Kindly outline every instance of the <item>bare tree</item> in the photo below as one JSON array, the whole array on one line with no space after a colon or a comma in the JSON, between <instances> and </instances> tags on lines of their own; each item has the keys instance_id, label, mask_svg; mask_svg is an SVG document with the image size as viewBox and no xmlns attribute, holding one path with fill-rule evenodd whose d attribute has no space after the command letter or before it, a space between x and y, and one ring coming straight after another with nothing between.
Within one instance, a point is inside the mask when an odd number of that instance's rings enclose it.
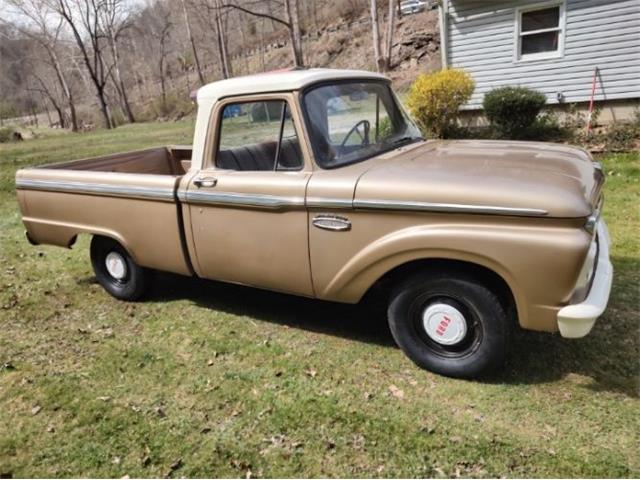
<instances>
[{"instance_id":1,"label":"bare tree","mask_svg":"<svg viewBox=\"0 0 640 480\"><path fill-rule=\"evenodd\" d=\"M159 13L158 18L159 24L157 29L151 26L151 34L158 46L157 55L158 78L160 82L161 97L163 110L166 110L167 104L166 68L167 61L167 57L169 53L169 42L170 32L173 25L171 21L172 14L170 10L166 8L160 3L156 7L157 12Z\"/></svg>"},{"instance_id":2,"label":"bare tree","mask_svg":"<svg viewBox=\"0 0 640 480\"><path fill-rule=\"evenodd\" d=\"M283 18L278 17L273 14L250 9L244 6L232 3L222 3L221 8L233 8L250 15L271 20L271 21L285 26L289 32L294 64L297 67L304 67L304 61L302 47L302 38L299 21L299 15L298 0L283 0L283 4L285 17ZM273 0L268 0L263 3L270 5Z\"/></svg>"},{"instance_id":3,"label":"bare tree","mask_svg":"<svg viewBox=\"0 0 640 480\"><path fill-rule=\"evenodd\" d=\"M378 13L376 0L370 0L370 13L372 28L372 36L376 66L378 72L385 72L389 70L391 66L391 55L393 43L393 35L395 19L395 15L394 0L388 0L388 11L387 26L385 34L384 51L381 47L381 39L379 29Z\"/></svg>"},{"instance_id":4,"label":"bare tree","mask_svg":"<svg viewBox=\"0 0 640 480\"><path fill-rule=\"evenodd\" d=\"M286 17L290 26L290 34L294 58L294 63L296 67L300 67L304 66L304 63L302 47L302 39L299 21L299 11L298 0L284 0Z\"/></svg>"},{"instance_id":5,"label":"bare tree","mask_svg":"<svg viewBox=\"0 0 640 480\"><path fill-rule=\"evenodd\" d=\"M182 8L185 21L185 26L188 39L192 48L192 50L200 84L202 85L206 84L200 63L194 38L192 32L191 25L185 0L181 0Z\"/></svg>"},{"instance_id":6,"label":"bare tree","mask_svg":"<svg viewBox=\"0 0 640 480\"><path fill-rule=\"evenodd\" d=\"M63 109L58 100L57 96L57 92L55 92L49 79L43 79L35 69L31 75L36 81L37 86L28 86L26 91L33 92L37 92L52 105L58 116L58 123L61 128L66 128L66 121ZM49 120L50 127L52 124L50 118ZM48 112L47 108L47 116L49 117Z\"/></svg>"},{"instance_id":7,"label":"bare tree","mask_svg":"<svg viewBox=\"0 0 640 480\"><path fill-rule=\"evenodd\" d=\"M130 123L135 123L135 118L131 108L125 85L121 74L121 70L120 66L121 62L118 46L118 39L122 33L128 26L123 6L122 0L101 0L100 6L97 10L101 27L106 35L112 58L113 64L112 74L114 75L114 83L119 96L121 100L123 109Z\"/></svg>"},{"instance_id":8,"label":"bare tree","mask_svg":"<svg viewBox=\"0 0 640 480\"><path fill-rule=\"evenodd\" d=\"M15 9L15 12L26 18L34 28L34 30L24 27L18 27L20 32L37 42L38 44L46 53L50 67L54 70L56 78L63 93L70 114L72 131L78 131L79 127L73 93L71 89L57 51L61 32L62 22L52 22L50 17L52 12L44 3L38 0L7 0L7 3ZM61 126L65 126L64 122L61 118Z\"/></svg>"},{"instance_id":9,"label":"bare tree","mask_svg":"<svg viewBox=\"0 0 640 480\"><path fill-rule=\"evenodd\" d=\"M107 98L106 88L112 66L106 65L105 52L107 45L100 24L100 16L103 3L99 0L49 0L52 8L65 20L71 31L82 56L84 64L94 86L106 128L113 128L114 126Z\"/></svg>"},{"instance_id":10,"label":"bare tree","mask_svg":"<svg viewBox=\"0 0 640 480\"><path fill-rule=\"evenodd\" d=\"M383 64L384 71L388 71L391 67L391 57L393 44L393 40L395 17L396 10L394 7L394 0L388 0L388 13L386 35L385 39L384 62L384 66Z\"/></svg>"},{"instance_id":11,"label":"bare tree","mask_svg":"<svg viewBox=\"0 0 640 480\"><path fill-rule=\"evenodd\" d=\"M382 61L380 49L380 41L379 28L378 17L377 4L376 0L370 0L370 14L372 27L372 31L374 52L374 56L376 64L376 67L379 72L382 71Z\"/></svg>"},{"instance_id":12,"label":"bare tree","mask_svg":"<svg viewBox=\"0 0 640 480\"><path fill-rule=\"evenodd\" d=\"M221 5L220 0L203 0L199 5L207 10L207 15L208 27L214 31L216 36L216 42L217 54L219 61L221 76L226 79L233 76L232 69L231 59L229 55L227 39L228 38L227 29L227 21L222 18L224 12Z\"/></svg>"},{"instance_id":13,"label":"bare tree","mask_svg":"<svg viewBox=\"0 0 640 480\"><path fill-rule=\"evenodd\" d=\"M233 75L231 63L229 57L227 42L227 35L226 26L223 25L222 18L221 4L220 0L215 0L216 9L216 13L215 17L216 21L216 27L217 41L221 62L223 78L228 78Z\"/></svg>"}]
</instances>

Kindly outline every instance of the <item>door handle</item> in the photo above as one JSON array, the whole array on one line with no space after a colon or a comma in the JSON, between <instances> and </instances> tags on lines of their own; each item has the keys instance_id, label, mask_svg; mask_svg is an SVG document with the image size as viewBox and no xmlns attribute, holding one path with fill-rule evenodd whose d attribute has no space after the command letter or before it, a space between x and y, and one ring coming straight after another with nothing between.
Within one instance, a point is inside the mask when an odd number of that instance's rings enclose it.
<instances>
[{"instance_id":1,"label":"door handle","mask_svg":"<svg viewBox=\"0 0 640 480\"><path fill-rule=\"evenodd\" d=\"M215 187L217 183L217 179L216 179L212 177L198 177L193 180L194 185L199 188L203 187L208 188Z\"/></svg>"}]
</instances>

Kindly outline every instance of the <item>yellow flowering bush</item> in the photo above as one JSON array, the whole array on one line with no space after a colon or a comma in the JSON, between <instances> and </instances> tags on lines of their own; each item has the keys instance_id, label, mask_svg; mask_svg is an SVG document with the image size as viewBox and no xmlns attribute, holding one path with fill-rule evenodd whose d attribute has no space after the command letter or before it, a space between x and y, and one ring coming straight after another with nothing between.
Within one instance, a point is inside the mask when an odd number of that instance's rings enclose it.
<instances>
[{"instance_id":1,"label":"yellow flowering bush","mask_svg":"<svg viewBox=\"0 0 640 480\"><path fill-rule=\"evenodd\" d=\"M469 74L460 69L445 69L431 74L420 74L411 87L407 101L407 105L418 125L425 134L443 138L448 128L454 124L458 115L459 108L469 100L475 88L475 83Z\"/></svg>"}]
</instances>

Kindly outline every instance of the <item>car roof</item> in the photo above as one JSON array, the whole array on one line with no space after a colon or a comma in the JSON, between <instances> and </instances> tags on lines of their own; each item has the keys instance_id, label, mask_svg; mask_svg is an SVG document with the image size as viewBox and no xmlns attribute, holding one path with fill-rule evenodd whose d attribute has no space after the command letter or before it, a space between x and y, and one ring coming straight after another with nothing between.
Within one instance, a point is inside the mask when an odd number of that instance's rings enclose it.
<instances>
[{"instance_id":1,"label":"car roof","mask_svg":"<svg viewBox=\"0 0 640 480\"><path fill-rule=\"evenodd\" d=\"M204 100L210 101L229 96L258 93L277 92L298 90L314 83L333 80L356 79L387 79L384 75L362 70L352 70L317 68L306 69L284 70L227 79L208 84L200 88L197 92L198 103Z\"/></svg>"}]
</instances>

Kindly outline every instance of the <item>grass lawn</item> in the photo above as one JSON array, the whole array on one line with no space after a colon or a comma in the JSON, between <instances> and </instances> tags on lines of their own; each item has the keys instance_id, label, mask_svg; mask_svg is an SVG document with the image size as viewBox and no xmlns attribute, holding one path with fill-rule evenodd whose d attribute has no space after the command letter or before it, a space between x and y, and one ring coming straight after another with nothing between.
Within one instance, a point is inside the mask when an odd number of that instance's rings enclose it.
<instances>
[{"instance_id":1,"label":"grass lawn","mask_svg":"<svg viewBox=\"0 0 640 480\"><path fill-rule=\"evenodd\" d=\"M190 143L190 121L160 124L142 124L84 134L64 134L0 146L0 478L12 477L289 476L404 477L422 476L597 477L640 476L640 314L640 153L608 155L602 158L608 178L605 212L614 243L612 255L616 274L609 310L586 339L569 341L551 334L519 333L504 371L492 381L477 382L448 379L418 369L395 347L382 313L371 308L337 305L165 274L158 279L148 300L127 304L111 298L96 284L90 265L86 237L71 250L27 244L12 188L16 168L167 143Z\"/></svg>"}]
</instances>

